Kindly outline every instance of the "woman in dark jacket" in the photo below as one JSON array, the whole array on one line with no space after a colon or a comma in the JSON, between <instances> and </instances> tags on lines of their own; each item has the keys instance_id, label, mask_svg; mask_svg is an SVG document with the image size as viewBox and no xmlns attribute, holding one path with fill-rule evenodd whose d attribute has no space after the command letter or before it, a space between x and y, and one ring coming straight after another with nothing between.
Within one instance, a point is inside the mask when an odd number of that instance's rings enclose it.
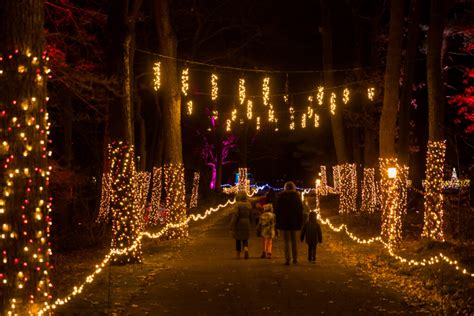
<instances>
[{"instance_id":1,"label":"woman in dark jacket","mask_svg":"<svg viewBox=\"0 0 474 316\"><path fill-rule=\"evenodd\" d=\"M293 260L293 263L297 263L296 231L300 230L302 226L303 216L303 205L300 196L296 191L296 185L290 181L286 183L285 182L284 191L279 194L276 202L275 213L276 217L277 229L281 230L284 236L286 265L289 265L290 259L290 239L291 241L291 252Z\"/></svg>"},{"instance_id":2,"label":"woman in dark jacket","mask_svg":"<svg viewBox=\"0 0 474 316\"><path fill-rule=\"evenodd\" d=\"M302 228L300 238L302 242L306 239L306 243L308 244L308 261L314 264L316 260L316 254L317 244L322 242L322 232L319 224L317 220L316 212L310 212L309 219Z\"/></svg>"},{"instance_id":3,"label":"woman in dark jacket","mask_svg":"<svg viewBox=\"0 0 474 316\"><path fill-rule=\"evenodd\" d=\"M248 247L248 241L250 234L250 230L252 215L252 208L251 204L247 200L247 196L245 192L239 192L236 197L235 213L233 215L231 223L231 229L232 235L236 241L236 246L237 258L240 258L240 254L243 246L244 254L244 258L247 259L249 258Z\"/></svg>"}]
</instances>

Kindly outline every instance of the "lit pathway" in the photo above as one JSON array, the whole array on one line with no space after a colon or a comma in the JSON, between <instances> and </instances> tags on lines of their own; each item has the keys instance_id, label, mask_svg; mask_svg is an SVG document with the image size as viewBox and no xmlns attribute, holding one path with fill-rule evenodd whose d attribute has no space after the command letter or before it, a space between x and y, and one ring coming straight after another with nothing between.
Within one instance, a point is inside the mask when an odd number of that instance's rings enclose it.
<instances>
[{"instance_id":1,"label":"lit pathway","mask_svg":"<svg viewBox=\"0 0 474 316\"><path fill-rule=\"evenodd\" d=\"M250 239L250 260L234 259L234 242L228 234L229 213L226 209L222 214L215 216L211 223L207 219L194 225L191 230L195 237L188 242L175 246L174 255L162 261L163 252L157 248L146 254L143 268L136 264L128 276L122 272L121 280L114 276L110 308L106 309L106 282L92 287L91 291L101 293L94 296L96 301L92 306L89 301L81 299L60 311L60 315L98 314L102 311L117 315L316 315L376 315L417 313L415 309L404 302L401 294L389 289L371 286L369 279L354 267L348 267L341 263L341 253L331 253L323 245L319 247L316 266L306 262L306 244L300 244L300 259L297 265L283 266L283 246L281 238L275 243L274 259L260 259L260 240L255 237ZM128 287L122 296L113 294L117 287ZM331 235L326 234L326 238L331 243Z\"/></svg>"}]
</instances>

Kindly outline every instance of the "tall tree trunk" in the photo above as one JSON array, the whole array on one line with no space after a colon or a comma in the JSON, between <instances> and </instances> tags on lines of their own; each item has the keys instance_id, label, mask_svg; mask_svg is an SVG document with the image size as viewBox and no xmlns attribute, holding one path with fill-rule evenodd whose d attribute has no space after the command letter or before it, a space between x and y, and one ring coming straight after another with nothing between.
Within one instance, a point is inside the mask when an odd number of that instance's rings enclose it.
<instances>
[{"instance_id":1,"label":"tall tree trunk","mask_svg":"<svg viewBox=\"0 0 474 316\"><path fill-rule=\"evenodd\" d=\"M382 236L390 245L398 243L401 239L401 217L404 212L403 206L405 205L403 191L402 187L406 185L405 169L399 165L396 157L395 142L395 136L397 116L399 101L399 83L401 59L403 7L399 1L391 0L389 38L384 82L384 96L382 113L380 121L379 132L380 161L381 185L383 199L382 212ZM396 168L397 172L396 177L389 177L388 172L388 168Z\"/></svg>"},{"instance_id":2,"label":"tall tree trunk","mask_svg":"<svg viewBox=\"0 0 474 316\"><path fill-rule=\"evenodd\" d=\"M446 8L446 2L443 0L431 0L430 15L430 24L428 34L427 69L428 96L429 116L429 136L427 156L426 175L425 214L424 219L423 236L438 240L444 240L443 215L444 204L442 195L443 187L444 166L446 145L444 138L443 126L444 116L444 107L445 103L442 79L441 51L442 49L444 25L444 12Z\"/></svg>"},{"instance_id":3,"label":"tall tree trunk","mask_svg":"<svg viewBox=\"0 0 474 316\"><path fill-rule=\"evenodd\" d=\"M184 180L184 169L182 155L181 112L181 93L178 81L177 60L177 40L171 23L168 0L157 0L153 1L154 19L159 41L159 53L167 57L161 59L161 76L167 80L162 80L161 92L163 103L163 126L166 137L164 140L164 161L165 165L164 172L165 188L167 193L166 200L166 206L170 211L170 215L167 219L167 223L177 224L185 221L186 217L185 187ZM187 236L187 224L179 228L167 230L167 238L178 238Z\"/></svg>"},{"instance_id":4,"label":"tall tree trunk","mask_svg":"<svg viewBox=\"0 0 474 316\"><path fill-rule=\"evenodd\" d=\"M335 83L333 69L333 59L332 36L332 25L331 12L328 0L320 0L321 7L322 23L321 28L323 52L322 60L323 64L325 87L330 92ZM337 109L334 115L330 115L331 119L332 132L338 164L342 164L348 162L347 150L345 141L343 120L341 111ZM325 97L329 94L326 90ZM329 96L325 99L329 100Z\"/></svg>"},{"instance_id":5,"label":"tall tree trunk","mask_svg":"<svg viewBox=\"0 0 474 316\"><path fill-rule=\"evenodd\" d=\"M0 215L3 233L8 237L0 239L0 244L3 262L0 268L0 287L1 305L0 314L36 314L50 299L52 285L49 278L50 272L49 256L51 255L50 233L51 217L51 202L48 191L49 175L47 153L48 115L46 111L46 87L47 71L44 32L44 2L40 0L0 0L0 54L3 58L0 62L0 122L1 140L0 157L2 165L0 173Z\"/></svg>"},{"instance_id":6,"label":"tall tree trunk","mask_svg":"<svg viewBox=\"0 0 474 316\"><path fill-rule=\"evenodd\" d=\"M108 162L108 171L112 180L111 187L110 209L112 214L113 232L112 249L129 248L136 240L139 233L138 227L141 215L137 209L133 207L136 196L134 195L136 182L134 178L136 173L135 164L133 107L133 51L135 20L143 0L117 0L112 3L108 23L108 28L112 35L109 45L109 71L112 76L117 78L119 86L120 96L108 108L109 118L110 138ZM135 249L113 258L113 263L122 264L141 261L141 244Z\"/></svg>"},{"instance_id":7,"label":"tall tree trunk","mask_svg":"<svg viewBox=\"0 0 474 316\"><path fill-rule=\"evenodd\" d=\"M402 47L402 17L403 7L397 0L391 0L390 28L385 75L384 82L384 96L382 113L380 121L379 134L379 146L381 158L396 158L395 143L395 138L396 124L399 100L399 83Z\"/></svg>"},{"instance_id":8,"label":"tall tree trunk","mask_svg":"<svg viewBox=\"0 0 474 316\"><path fill-rule=\"evenodd\" d=\"M409 143L410 121L410 117L411 101L413 89L414 77L416 61L417 46L419 34L419 25L421 9L421 0L412 0L411 2L408 31L407 47L405 57L405 62L403 68L404 82L401 94L400 105L399 128L399 141L398 156L402 164L409 166Z\"/></svg>"}]
</instances>

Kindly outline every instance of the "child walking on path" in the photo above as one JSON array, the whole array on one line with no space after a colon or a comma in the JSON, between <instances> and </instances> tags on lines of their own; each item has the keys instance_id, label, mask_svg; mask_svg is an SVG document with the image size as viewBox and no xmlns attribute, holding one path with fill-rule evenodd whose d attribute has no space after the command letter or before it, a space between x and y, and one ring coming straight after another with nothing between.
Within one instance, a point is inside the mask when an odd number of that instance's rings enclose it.
<instances>
[{"instance_id":1,"label":"child walking on path","mask_svg":"<svg viewBox=\"0 0 474 316\"><path fill-rule=\"evenodd\" d=\"M316 212L310 212L308 221L304 225L301 231L301 235L300 238L302 243L305 239L306 235L306 242L308 245L308 261L314 264L316 260L316 254L317 244L322 242L322 232L319 224L316 217Z\"/></svg>"},{"instance_id":2,"label":"child walking on path","mask_svg":"<svg viewBox=\"0 0 474 316\"><path fill-rule=\"evenodd\" d=\"M257 228L261 233L263 250L261 258L266 258L271 259L272 253L272 240L275 236L276 232L275 233L276 218L274 212L273 214L273 209L272 204L265 204L263 207L263 211L260 217L259 223Z\"/></svg>"}]
</instances>

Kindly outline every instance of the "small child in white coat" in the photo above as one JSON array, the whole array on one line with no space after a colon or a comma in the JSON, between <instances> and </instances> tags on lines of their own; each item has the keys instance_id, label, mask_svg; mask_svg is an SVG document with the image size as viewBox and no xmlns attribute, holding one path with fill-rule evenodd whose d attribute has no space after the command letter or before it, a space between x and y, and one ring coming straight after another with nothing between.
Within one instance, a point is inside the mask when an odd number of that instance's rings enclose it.
<instances>
[{"instance_id":1,"label":"small child in white coat","mask_svg":"<svg viewBox=\"0 0 474 316\"><path fill-rule=\"evenodd\" d=\"M262 244L263 250L261 258L266 258L271 259L272 255L272 240L276 234L276 228L275 230L276 222L276 217L274 213L273 214L273 209L272 204L264 204L263 207L263 211L260 217L258 227L257 229L260 229L262 240Z\"/></svg>"}]
</instances>

